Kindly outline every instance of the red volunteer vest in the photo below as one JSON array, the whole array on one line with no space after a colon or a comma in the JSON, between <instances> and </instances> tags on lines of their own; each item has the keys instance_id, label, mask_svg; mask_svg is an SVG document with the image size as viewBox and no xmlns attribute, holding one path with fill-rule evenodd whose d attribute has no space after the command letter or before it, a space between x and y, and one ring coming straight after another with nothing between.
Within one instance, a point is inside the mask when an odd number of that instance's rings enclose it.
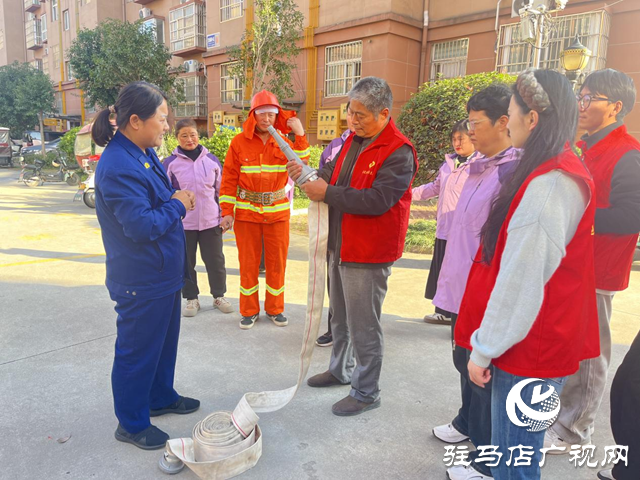
<instances>
[{"instance_id":1,"label":"red volunteer vest","mask_svg":"<svg viewBox=\"0 0 640 480\"><path fill-rule=\"evenodd\" d=\"M593 262L593 226L596 202L590 201L574 235L566 250L566 255L544 289L544 299L539 313L526 338L492 361L493 365L513 375L543 378L567 376L577 372L581 360L597 357L600 351ZM567 149L563 153L541 165L530 174L515 196L499 234L494 257L490 266L481 262L481 245L469 275L455 330L455 344L471 350L470 337L480 326L499 272L501 259L508 236L507 227L529 184L533 179L552 170L560 169L585 182L593 193L594 185L588 171L571 150ZM500 292L509 296L512 292Z\"/></svg>"},{"instance_id":2,"label":"red volunteer vest","mask_svg":"<svg viewBox=\"0 0 640 480\"><path fill-rule=\"evenodd\" d=\"M380 216L358 215L344 213L342 217L342 243L340 255L341 261L352 263L387 263L395 261L402 256L409 219L411 200L411 187L410 184L402 198L389 210ZM391 119L375 141L364 149L356 159L349 186L358 189L371 188L379 170L389 156L404 144L412 147L416 173L418 166L417 155L412 144L397 128ZM330 183L335 186L346 156L353 141L353 134L347 138L335 165Z\"/></svg>"},{"instance_id":3,"label":"red volunteer vest","mask_svg":"<svg viewBox=\"0 0 640 480\"><path fill-rule=\"evenodd\" d=\"M605 209L611 206L610 202L611 180L615 167L622 156L631 150L640 150L640 142L627 133L627 127L623 125L613 131L589 150L584 142L579 142L578 146L583 150L583 159L593 178L595 184L596 202L596 208ZM596 276L596 288L605 290L620 291L628 287L630 274L635 248L638 238L638 234L625 235L596 233L594 240L595 268Z\"/></svg>"}]
</instances>

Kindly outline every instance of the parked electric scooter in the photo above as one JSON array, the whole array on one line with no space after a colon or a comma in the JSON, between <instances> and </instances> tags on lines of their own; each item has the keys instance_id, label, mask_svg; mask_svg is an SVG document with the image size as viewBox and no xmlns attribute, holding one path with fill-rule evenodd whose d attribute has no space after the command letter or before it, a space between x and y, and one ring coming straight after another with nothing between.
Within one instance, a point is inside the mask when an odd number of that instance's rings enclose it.
<instances>
[{"instance_id":1,"label":"parked electric scooter","mask_svg":"<svg viewBox=\"0 0 640 480\"><path fill-rule=\"evenodd\" d=\"M66 160L66 156L62 151L57 151L57 159L51 162L53 166L59 169L53 173L47 173L43 171L45 165L45 161L41 159L36 159L34 164L22 164L22 169L20 174L19 181L30 187L40 186L46 182L66 182L69 186L79 185L80 179L74 168L69 166Z\"/></svg>"},{"instance_id":2,"label":"parked electric scooter","mask_svg":"<svg viewBox=\"0 0 640 480\"><path fill-rule=\"evenodd\" d=\"M73 200L76 201L82 199L86 206L90 208L95 208L95 181L94 176L97 163L104 148L97 145L92 141L91 133L92 123L81 128L76 135L74 146L74 154L78 164L88 176L86 180L81 182Z\"/></svg>"}]
</instances>

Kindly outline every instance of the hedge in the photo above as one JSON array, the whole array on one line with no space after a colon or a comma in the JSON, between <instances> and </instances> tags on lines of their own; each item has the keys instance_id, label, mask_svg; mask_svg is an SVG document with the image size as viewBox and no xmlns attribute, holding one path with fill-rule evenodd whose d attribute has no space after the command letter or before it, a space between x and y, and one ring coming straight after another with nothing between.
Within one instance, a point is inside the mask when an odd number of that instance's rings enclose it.
<instances>
[{"instance_id":1,"label":"hedge","mask_svg":"<svg viewBox=\"0 0 640 480\"><path fill-rule=\"evenodd\" d=\"M475 93L494 83L500 82L508 84L513 83L517 77L511 75L489 72L451 79L444 79L422 85L417 93L413 95L403 107L397 121L399 129L410 139L415 146L420 164L420 169L413 184L419 185L430 181L437 172L444 159L444 155L451 152L452 148L449 135L453 124L462 119L467 118L466 105L469 98Z\"/></svg>"}]
</instances>

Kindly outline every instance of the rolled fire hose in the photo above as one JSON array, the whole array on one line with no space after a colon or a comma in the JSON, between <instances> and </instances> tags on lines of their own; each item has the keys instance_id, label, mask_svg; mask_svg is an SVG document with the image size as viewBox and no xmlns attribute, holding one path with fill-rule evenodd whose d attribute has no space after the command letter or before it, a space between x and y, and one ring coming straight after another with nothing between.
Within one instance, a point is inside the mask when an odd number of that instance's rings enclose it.
<instances>
[{"instance_id":1,"label":"rolled fire hose","mask_svg":"<svg viewBox=\"0 0 640 480\"><path fill-rule=\"evenodd\" d=\"M262 433L257 423L259 418L255 412L274 412L286 406L293 398L307 374L310 363L322 316L325 288L325 278L328 225L328 206L322 202L311 202L308 211L309 237L309 265L307 303L303 340L299 360L299 371L297 383L288 389L277 391L268 391L257 393L246 393L232 412L224 411L212 413L194 427L192 438L182 438L169 440L159 466L162 471L169 474L179 473L186 464L202 480L218 480L231 478L240 474L256 465L262 453Z\"/></svg>"}]
</instances>

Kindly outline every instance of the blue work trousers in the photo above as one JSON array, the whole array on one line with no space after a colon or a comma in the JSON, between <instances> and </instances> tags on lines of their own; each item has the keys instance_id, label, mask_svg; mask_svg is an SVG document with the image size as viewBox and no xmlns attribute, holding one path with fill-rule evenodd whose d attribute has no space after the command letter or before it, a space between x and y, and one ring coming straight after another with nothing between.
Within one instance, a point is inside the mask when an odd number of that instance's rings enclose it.
<instances>
[{"instance_id":1,"label":"blue work trousers","mask_svg":"<svg viewBox=\"0 0 640 480\"><path fill-rule=\"evenodd\" d=\"M157 299L137 299L111 294L111 298L116 302L117 322L117 336L115 346L115 355L112 373L112 385L115 413L121 425L127 432L135 434L150 426L150 409L159 409L176 402L179 397L173 386L180 326L181 295L179 290L174 293Z\"/></svg>"}]
</instances>

